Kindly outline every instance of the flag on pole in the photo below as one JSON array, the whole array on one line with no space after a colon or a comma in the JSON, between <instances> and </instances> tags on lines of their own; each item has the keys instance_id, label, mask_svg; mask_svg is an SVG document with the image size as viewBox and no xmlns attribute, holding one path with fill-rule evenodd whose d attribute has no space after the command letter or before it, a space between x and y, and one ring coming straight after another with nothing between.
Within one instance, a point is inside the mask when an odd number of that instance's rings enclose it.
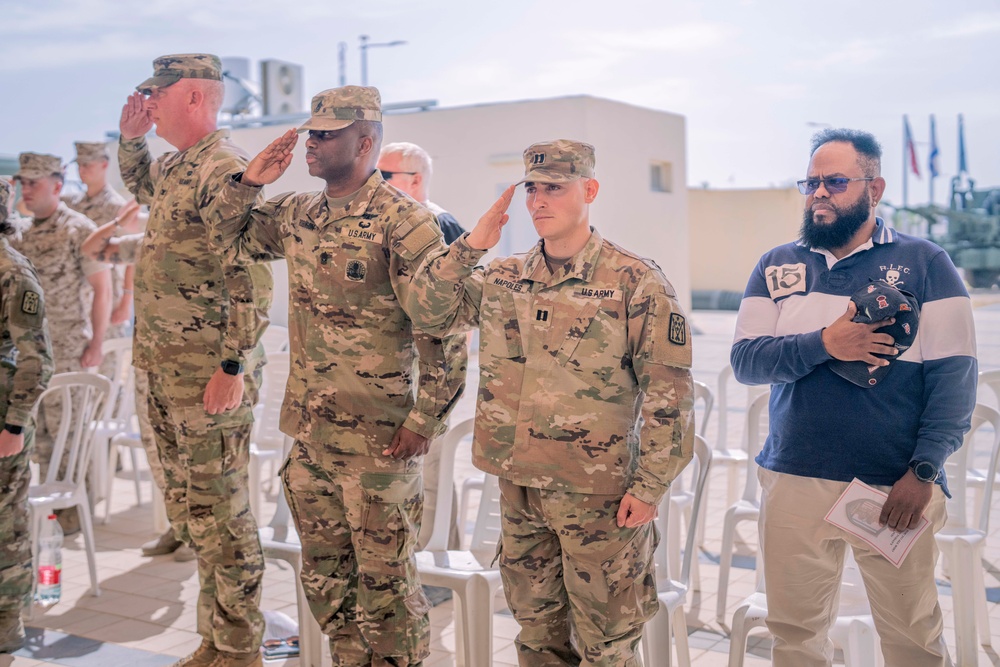
<instances>
[{"instance_id":1,"label":"flag on pole","mask_svg":"<svg viewBox=\"0 0 1000 667\"><path fill-rule=\"evenodd\" d=\"M968 173L965 147L964 134L964 122L962 114L958 114L958 170L959 174Z\"/></svg>"},{"instance_id":2,"label":"flag on pole","mask_svg":"<svg viewBox=\"0 0 1000 667\"><path fill-rule=\"evenodd\" d=\"M931 179L936 178L939 174L938 159L939 155L939 151L936 139L936 131L934 114L930 115L930 150L928 158L928 172Z\"/></svg>"},{"instance_id":3,"label":"flag on pole","mask_svg":"<svg viewBox=\"0 0 1000 667\"><path fill-rule=\"evenodd\" d=\"M910 170L919 178L920 176L918 159L907 116L904 114L904 132L905 144L904 149L906 157L909 163Z\"/></svg>"}]
</instances>

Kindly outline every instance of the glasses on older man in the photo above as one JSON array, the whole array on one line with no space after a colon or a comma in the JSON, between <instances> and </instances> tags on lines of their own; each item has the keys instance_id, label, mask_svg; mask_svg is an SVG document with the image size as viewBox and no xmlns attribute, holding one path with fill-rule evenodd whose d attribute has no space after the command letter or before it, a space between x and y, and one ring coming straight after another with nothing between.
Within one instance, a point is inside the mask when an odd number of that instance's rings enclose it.
<instances>
[{"instance_id":1,"label":"glasses on older man","mask_svg":"<svg viewBox=\"0 0 1000 667\"><path fill-rule=\"evenodd\" d=\"M396 174L414 175L419 172L398 171L394 171L380 170L382 176L386 181L391 180Z\"/></svg>"},{"instance_id":2,"label":"glasses on older man","mask_svg":"<svg viewBox=\"0 0 1000 667\"><path fill-rule=\"evenodd\" d=\"M797 185L801 194L806 195L814 194L822 184L830 194L839 194L845 192L852 181L872 181L875 177L860 177L856 178L838 177L832 177L821 179L806 179L797 181Z\"/></svg>"}]
</instances>

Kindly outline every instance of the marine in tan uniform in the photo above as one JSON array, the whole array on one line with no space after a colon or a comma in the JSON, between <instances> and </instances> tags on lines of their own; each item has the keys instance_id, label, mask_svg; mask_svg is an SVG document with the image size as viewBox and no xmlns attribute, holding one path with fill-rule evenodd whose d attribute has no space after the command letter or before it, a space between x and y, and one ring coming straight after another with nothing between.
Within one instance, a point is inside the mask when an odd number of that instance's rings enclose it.
<instances>
[{"instance_id":1,"label":"marine in tan uniform","mask_svg":"<svg viewBox=\"0 0 1000 667\"><path fill-rule=\"evenodd\" d=\"M61 160L56 156L23 152L19 157L20 168L14 178L21 183L23 201L34 217L14 245L34 265L47 300L49 333L52 338L55 373L72 372L100 365L103 356L101 348L109 320L112 298L109 266L84 257L80 250L82 243L96 227L89 218L70 209L60 201L63 179ZM52 452L54 434L58 431L61 412L59 398L47 399L40 412L34 457L39 463L44 477ZM68 534L80 529L74 510L59 512L64 529Z\"/></svg>"},{"instance_id":2,"label":"marine in tan uniform","mask_svg":"<svg viewBox=\"0 0 1000 667\"><path fill-rule=\"evenodd\" d=\"M53 372L52 352L45 321L45 299L37 276L30 262L11 247L7 237L13 231L7 219L11 188L6 181L0 180L0 419L4 425L0 433L0 653L12 652L24 646L25 636L20 611L28 601L32 588L33 578L29 528L28 488L30 480L29 457L33 440L32 406L45 389Z\"/></svg>"},{"instance_id":3,"label":"marine in tan uniform","mask_svg":"<svg viewBox=\"0 0 1000 667\"><path fill-rule=\"evenodd\" d=\"M515 186L508 189L472 232L427 258L414 279L415 321L437 335L480 326L480 380L473 454L475 466L500 478L502 522L499 562L509 606L522 629L515 642L521 666L589 665L615 667L640 665L638 648L642 626L657 610L653 553L658 537L651 521L671 482L691 460L693 447L690 331L673 289L656 264L606 240L589 224L589 207L598 194L593 146L563 139L533 145L524 152L526 201L540 241L531 251L475 267L485 250L497 244Z\"/></svg>"},{"instance_id":4,"label":"marine in tan uniform","mask_svg":"<svg viewBox=\"0 0 1000 667\"><path fill-rule=\"evenodd\" d=\"M421 252L441 244L441 234L431 212L385 182L376 166L382 134L380 99L377 89L351 86L321 92L312 99L312 117L298 131L309 133L305 145L309 173L326 181L325 191L302 194L287 193L255 206L261 185L275 181L288 166L297 135L294 129L275 141L221 191L214 247L231 251L242 261L288 260L291 366L280 429L297 440L281 474L302 544L302 580L312 611L330 642L334 665L418 666L429 653L428 603L418 581L413 553L422 515L421 461L433 437L439 435L464 386L465 369L459 358L445 354L439 341L413 334L411 322L400 303ZM419 383L414 376L414 360L419 355Z\"/></svg>"},{"instance_id":5,"label":"marine in tan uniform","mask_svg":"<svg viewBox=\"0 0 1000 667\"><path fill-rule=\"evenodd\" d=\"M197 629L203 640L201 647L177 664L187 667L239 667L262 664L259 649L264 624L259 604L264 563L249 502L247 469L253 406L257 398L263 354L259 339L266 325L273 284L268 266L223 267L221 258L209 251L206 218L214 213L220 188L231 173L244 170L246 157L215 124L223 93L220 59L207 53L157 57L152 77L139 85L122 110L119 161L124 181L139 203L150 205L150 216L136 268L134 366L148 372L150 417L165 475L167 513L177 535L197 552L200 586ZM153 159L144 138L155 123L157 134L178 150Z\"/></svg>"},{"instance_id":6,"label":"marine in tan uniform","mask_svg":"<svg viewBox=\"0 0 1000 667\"><path fill-rule=\"evenodd\" d=\"M109 165L108 146L102 142L75 142L76 158L80 179L86 187L84 191L65 195L62 200L72 209L86 216L99 227L117 218L126 200L107 183L107 172ZM113 305L105 340L129 336L128 325L131 318L134 269L129 265L123 272L116 267L111 270ZM113 367L102 365L102 373L113 371Z\"/></svg>"}]
</instances>

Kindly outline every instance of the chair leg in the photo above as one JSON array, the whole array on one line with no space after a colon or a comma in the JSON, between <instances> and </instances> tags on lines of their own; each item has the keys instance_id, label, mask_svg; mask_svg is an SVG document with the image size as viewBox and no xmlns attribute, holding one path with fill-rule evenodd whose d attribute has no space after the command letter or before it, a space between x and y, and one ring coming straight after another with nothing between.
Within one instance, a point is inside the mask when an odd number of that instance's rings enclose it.
<instances>
[{"instance_id":1,"label":"chair leg","mask_svg":"<svg viewBox=\"0 0 1000 667\"><path fill-rule=\"evenodd\" d=\"M730 643L728 667L743 667L745 659L749 627L746 626L746 615L749 609L749 606L743 606L736 611L732 620L732 626L729 639Z\"/></svg>"},{"instance_id":2,"label":"chair leg","mask_svg":"<svg viewBox=\"0 0 1000 667\"><path fill-rule=\"evenodd\" d=\"M981 646L992 646L992 641L990 629L989 609L987 604L985 580L981 549L973 549L974 556L972 573L973 587L975 594L975 613Z\"/></svg>"},{"instance_id":3,"label":"chair leg","mask_svg":"<svg viewBox=\"0 0 1000 667\"><path fill-rule=\"evenodd\" d=\"M724 521L722 543L720 553L719 576L716 613L718 622L724 624L727 604L728 586L733 556L735 529L735 512L731 510L726 512Z\"/></svg>"},{"instance_id":4,"label":"chair leg","mask_svg":"<svg viewBox=\"0 0 1000 667\"><path fill-rule=\"evenodd\" d=\"M30 521L31 531L30 535L32 562L32 577L31 594L23 614L25 620L32 620L34 616L35 607L34 603L35 595L37 591L37 583L39 551L39 539L41 532L41 524L40 517L43 515L34 506L30 506Z\"/></svg>"},{"instance_id":5,"label":"chair leg","mask_svg":"<svg viewBox=\"0 0 1000 667\"><path fill-rule=\"evenodd\" d=\"M92 516L87 498L85 496L76 506L80 516L81 529L83 533L88 562L89 573L92 586L92 593L95 597L100 595L100 591L97 572L96 561L96 546L94 537Z\"/></svg>"},{"instance_id":6,"label":"chair leg","mask_svg":"<svg viewBox=\"0 0 1000 667\"><path fill-rule=\"evenodd\" d=\"M466 641L466 654L469 658L466 662L467 667L491 664L492 656L492 638L493 592L487 579L477 574L472 576L465 585L465 607L463 611L463 618L466 622L463 637Z\"/></svg>"},{"instance_id":7,"label":"chair leg","mask_svg":"<svg viewBox=\"0 0 1000 667\"><path fill-rule=\"evenodd\" d=\"M662 665L670 665L671 658L670 627L671 623L670 612L664 603L659 601L659 607L655 615L643 628L643 645L645 664L649 667L658 667Z\"/></svg>"},{"instance_id":8,"label":"chair leg","mask_svg":"<svg viewBox=\"0 0 1000 667\"><path fill-rule=\"evenodd\" d=\"M134 485L136 496L136 501L137 505L142 505L141 494L141 486L140 471L138 463L138 458L136 449L130 447L129 451L133 470Z\"/></svg>"},{"instance_id":9,"label":"chair leg","mask_svg":"<svg viewBox=\"0 0 1000 667\"><path fill-rule=\"evenodd\" d=\"M951 577L955 629L956 661L960 665L971 665L976 664L978 652L976 632L976 608L974 585L974 578L971 571L972 559L975 555L975 550L960 540L956 540L948 551L952 560Z\"/></svg>"},{"instance_id":10,"label":"chair leg","mask_svg":"<svg viewBox=\"0 0 1000 667\"><path fill-rule=\"evenodd\" d=\"M678 667L691 667L691 661L686 620L686 616L683 605L676 607L673 613L673 642L676 647L677 653L677 661ZM670 665L669 654L668 650L668 660L666 664Z\"/></svg>"},{"instance_id":11,"label":"chair leg","mask_svg":"<svg viewBox=\"0 0 1000 667\"><path fill-rule=\"evenodd\" d=\"M104 498L105 505L104 510L104 516L102 522L105 525L109 523L110 519L112 503L112 494L116 470L119 458L119 445L109 444L108 469Z\"/></svg>"}]
</instances>

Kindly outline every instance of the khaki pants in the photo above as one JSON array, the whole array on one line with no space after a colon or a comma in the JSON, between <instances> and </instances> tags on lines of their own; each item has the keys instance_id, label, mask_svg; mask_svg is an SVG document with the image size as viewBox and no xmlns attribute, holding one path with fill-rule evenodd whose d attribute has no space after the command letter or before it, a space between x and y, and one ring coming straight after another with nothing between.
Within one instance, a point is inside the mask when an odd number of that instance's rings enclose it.
<instances>
[{"instance_id":1,"label":"khaki pants","mask_svg":"<svg viewBox=\"0 0 1000 667\"><path fill-rule=\"evenodd\" d=\"M845 549L851 547L865 583L886 666L923 667L952 665L942 636L943 620L933 573L938 555L934 534L946 523L945 497L939 485L934 488L932 499L925 513L932 526L922 534L899 569L861 540L824 521L826 514L849 483L777 473L760 467L758 474L763 492L759 524L768 604L767 626L773 635L772 664L778 667L815 667L832 665L833 647L827 633L836 617ZM891 487L881 486L886 493Z\"/></svg>"},{"instance_id":2,"label":"khaki pants","mask_svg":"<svg viewBox=\"0 0 1000 667\"><path fill-rule=\"evenodd\" d=\"M422 510L421 459L399 460L338 453L297 440L281 472L285 492L302 544L302 583L312 612L329 641L335 667L417 667L430 653L429 604L418 581L414 551Z\"/></svg>"},{"instance_id":3,"label":"khaki pants","mask_svg":"<svg viewBox=\"0 0 1000 667\"><path fill-rule=\"evenodd\" d=\"M512 612L521 629L515 643L521 667L564 667L578 665L600 667L641 667L638 648L643 626L658 610L653 559L658 536L653 523L635 528L618 528L615 517L622 497L552 491L519 486L501 478L501 538L499 558L505 593ZM577 651L571 639L571 625L575 632Z\"/></svg>"}]
</instances>

